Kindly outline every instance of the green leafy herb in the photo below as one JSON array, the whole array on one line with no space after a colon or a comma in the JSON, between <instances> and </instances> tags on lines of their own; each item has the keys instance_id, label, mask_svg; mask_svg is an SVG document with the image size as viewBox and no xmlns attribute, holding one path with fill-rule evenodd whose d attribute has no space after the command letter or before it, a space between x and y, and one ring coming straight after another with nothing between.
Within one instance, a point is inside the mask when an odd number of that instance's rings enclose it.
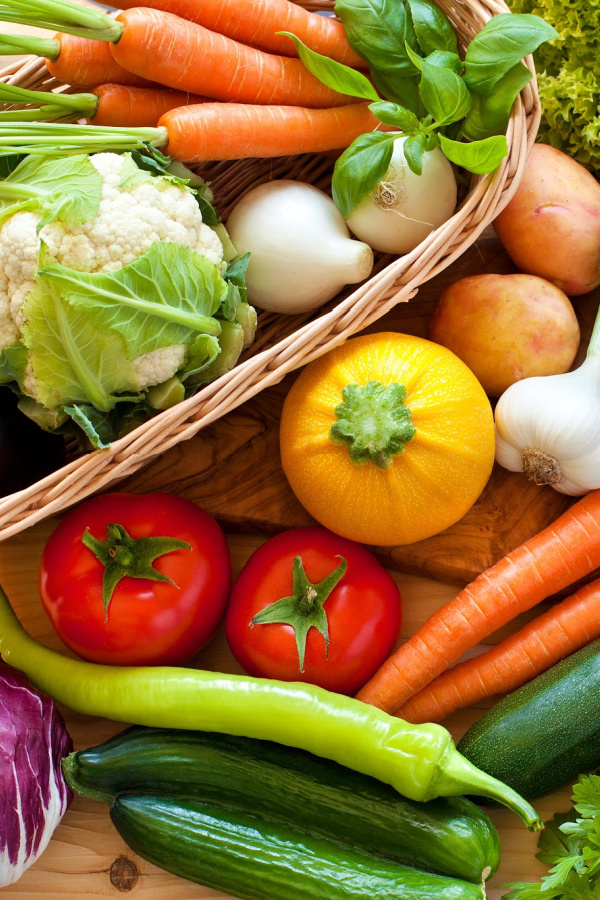
<instances>
[{"instance_id":1,"label":"green leafy herb","mask_svg":"<svg viewBox=\"0 0 600 900\"><path fill-rule=\"evenodd\" d=\"M468 112L471 106L471 96L464 81L454 68L448 68L437 64L439 57L435 57L433 65L428 59L421 59L407 46L407 52L421 73L420 86L421 99L426 110L430 115L438 128L462 119Z\"/></svg>"},{"instance_id":2,"label":"green leafy herb","mask_svg":"<svg viewBox=\"0 0 600 900\"><path fill-rule=\"evenodd\" d=\"M507 140L504 135L494 136L482 140L467 143L451 140L441 133L439 136L440 144L445 156L452 162L475 174L484 174L494 171L508 152Z\"/></svg>"},{"instance_id":3,"label":"green leafy herb","mask_svg":"<svg viewBox=\"0 0 600 900\"><path fill-rule=\"evenodd\" d=\"M513 104L518 95L533 76L530 70L520 62L501 78L492 94L485 97L479 94L473 93L471 108L463 124L461 132L462 136L473 141L495 135L504 134L507 128Z\"/></svg>"},{"instance_id":4,"label":"green leafy herb","mask_svg":"<svg viewBox=\"0 0 600 900\"><path fill-rule=\"evenodd\" d=\"M406 52L406 43L417 52L419 47L412 20L402 0L336 0L335 10L343 24L348 41L355 51L374 69L390 78L403 78L415 74L414 66Z\"/></svg>"},{"instance_id":5,"label":"green leafy herb","mask_svg":"<svg viewBox=\"0 0 600 900\"><path fill-rule=\"evenodd\" d=\"M346 219L360 202L372 192L385 175L389 167L393 149L393 142L397 135L373 132L360 135L336 161L332 182L332 196L335 204Z\"/></svg>"},{"instance_id":6,"label":"green leafy herb","mask_svg":"<svg viewBox=\"0 0 600 900\"><path fill-rule=\"evenodd\" d=\"M277 32L277 34L289 37L293 41L299 56L307 69L324 84L338 92L364 99L375 100L379 99L377 92L365 75L354 69L320 54L308 48L299 38L288 32Z\"/></svg>"},{"instance_id":7,"label":"green leafy herb","mask_svg":"<svg viewBox=\"0 0 600 900\"><path fill-rule=\"evenodd\" d=\"M416 115L412 112L399 104L385 101L379 101L370 105L369 108L380 121L387 125L397 128L401 131L410 133L417 130L419 125L419 121Z\"/></svg>"},{"instance_id":8,"label":"green leafy herb","mask_svg":"<svg viewBox=\"0 0 600 900\"><path fill-rule=\"evenodd\" d=\"M491 94L497 84L523 57L537 49L542 43L558 36L554 28L538 16L505 13L493 17L473 39L467 48L465 59L465 82L471 91L487 96Z\"/></svg>"},{"instance_id":9,"label":"green leafy herb","mask_svg":"<svg viewBox=\"0 0 600 900\"><path fill-rule=\"evenodd\" d=\"M509 889L503 900L597 900L600 895L600 775L581 775L573 790L574 809L569 813L557 814L552 821L547 823L539 838L537 858L550 867L549 873L537 884L519 882L507 885Z\"/></svg>"},{"instance_id":10,"label":"green leafy herb","mask_svg":"<svg viewBox=\"0 0 600 900\"><path fill-rule=\"evenodd\" d=\"M456 34L448 18L438 5L430 0L406 0L410 12L417 41L423 53L428 54L438 50L447 51L458 55L458 43Z\"/></svg>"},{"instance_id":11,"label":"green leafy herb","mask_svg":"<svg viewBox=\"0 0 600 900\"><path fill-rule=\"evenodd\" d=\"M427 147L427 136L423 133L416 133L418 134L408 136L404 142L403 149L405 157L410 169L418 175L422 175L423 163L423 157Z\"/></svg>"}]
</instances>

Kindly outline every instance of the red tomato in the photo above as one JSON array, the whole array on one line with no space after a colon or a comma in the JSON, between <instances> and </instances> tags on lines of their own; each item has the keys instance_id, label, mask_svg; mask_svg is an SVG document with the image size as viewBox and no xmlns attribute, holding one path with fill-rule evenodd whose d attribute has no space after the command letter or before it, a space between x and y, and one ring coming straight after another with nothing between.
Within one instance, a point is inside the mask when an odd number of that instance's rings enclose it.
<instances>
[{"instance_id":1,"label":"red tomato","mask_svg":"<svg viewBox=\"0 0 600 900\"><path fill-rule=\"evenodd\" d=\"M223 617L231 584L231 565L228 545L220 528L210 516L190 501L169 493L130 494L108 493L85 502L68 513L47 542L41 560L39 583L43 605L61 639L71 649L83 658L94 662L125 665L176 665L187 661L199 651L214 634ZM92 548L83 543L84 533L89 528L89 538L109 560L120 559L119 552L129 553L126 540L104 544L114 524L121 526L132 540L136 559L145 546L152 556L157 545L135 540L161 537L176 538L190 546L172 549L146 561L162 580L126 575L118 580L106 608L103 599L103 579L106 569Z\"/></svg>"},{"instance_id":2,"label":"red tomato","mask_svg":"<svg viewBox=\"0 0 600 900\"><path fill-rule=\"evenodd\" d=\"M320 527L289 530L267 541L249 559L234 584L225 619L226 636L232 653L243 668L251 675L291 681L309 682L340 693L353 693L365 683L393 650L401 625L401 603L399 590L392 577L366 548ZM337 570L339 580L321 605L318 598L312 597L310 585L316 586ZM302 668L302 631L306 636L304 663ZM295 588L298 596L291 600ZM301 559L302 567L293 561Z\"/></svg>"}]
</instances>

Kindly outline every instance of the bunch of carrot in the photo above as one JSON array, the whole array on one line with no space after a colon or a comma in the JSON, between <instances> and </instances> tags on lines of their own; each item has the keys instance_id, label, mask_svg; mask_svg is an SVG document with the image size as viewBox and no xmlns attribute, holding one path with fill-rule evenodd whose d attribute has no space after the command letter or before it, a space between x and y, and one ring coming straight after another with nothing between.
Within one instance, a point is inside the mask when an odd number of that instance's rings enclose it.
<instances>
[{"instance_id":1,"label":"bunch of carrot","mask_svg":"<svg viewBox=\"0 0 600 900\"><path fill-rule=\"evenodd\" d=\"M359 699L413 722L440 721L452 711L471 705L485 698L510 692L600 636L600 579L587 584L491 650L447 669L471 648L523 612L587 576L600 566L600 489L582 498L554 522L480 575L451 601L433 614L416 633L389 658L357 695Z\"/></svg>"},{"instance_id":2,"label":"bunch of carrot","mask_svg":"<svg viewBox=\"0 0 600 900\"><path fill-rule=\"evenodd\" d=\"M287 0L141 0L130 0L113 21L115 37L90 38L63 32L45 43L47 67L55 77L73 86L92 88L98 99L96 111L89 119L90 123L117 126L165 126L169 133L169 153L188 162L297 154L344 148L361 133L372 130L380 124L368 109L368 104L329 88L312 75L297 56L294 41L276 32L287 31L294 34L312 49L346 65L367 66L348 44L341 21L328 16L321 16ZM68 14L75 5L59 0L59 8ZM172 151L171 143L185 143L185 151ZM44 11L44 0L34 1L34 6ZM9 5L19 6L19 0L6 0Z\"/></svg>"}]
</instances>

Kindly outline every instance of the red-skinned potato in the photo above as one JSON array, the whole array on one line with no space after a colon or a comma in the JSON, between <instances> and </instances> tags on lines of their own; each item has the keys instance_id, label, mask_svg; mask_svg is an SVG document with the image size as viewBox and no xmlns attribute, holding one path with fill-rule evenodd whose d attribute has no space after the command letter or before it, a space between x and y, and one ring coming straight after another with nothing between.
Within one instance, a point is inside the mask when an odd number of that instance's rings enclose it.
<instances>
[{"instance_id":1,"label":"red-skinned potato","mask_svg":"<svg viewBox=\"0 0 600 900\"><path fill-rule=\"evenodd\" d=\"M513 383L525 377L556 374L568 371L574 360L580 341L579 325L571 302L564 292L543 278L525 274L484 274L464 278L449 286L441 295L429 325L428 338L451 350L472 370L489 397L498 397Z\"/></svg>"},{"instance_id":2,"label":"red-skinned potato","mask_svg":"<svg viewBox=\"0 0 600 900\"><path fill-rule=\"evenodd\" d=\"M518 268L524 272L540 276L554 283L570 296L585 294L600 284L600 184L583 166L562 152L548 145L536 144L530 153L521 182L514 197L494 221L493 226L500 240Z\"/></svg>"}]
</instances>

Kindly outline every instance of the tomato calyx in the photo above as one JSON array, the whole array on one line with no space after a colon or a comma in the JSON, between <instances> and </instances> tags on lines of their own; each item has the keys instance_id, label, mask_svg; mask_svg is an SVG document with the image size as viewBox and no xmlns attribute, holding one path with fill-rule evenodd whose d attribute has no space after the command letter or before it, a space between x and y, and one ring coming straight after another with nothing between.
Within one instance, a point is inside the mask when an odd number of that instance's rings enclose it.
<instances>
[{"instance_id":1,"label":"tomato calyx","mask_svg":"<svg viewBox=\"0 0 600 900\"><path fill-rule=\"evenodd\" d=\"M315 627L325 638L326 658L328 658L329 639L328 622L324 604L346 572L347 564L345 559L338 555L341 561L339 566L317 584L311 583L307 576L301 557L296 555L293 564L293 572L292 595L280 599L265 607L253 617L249 624L251 628L257 624L289 624L294 630L299 660L299 669L303 674L307 635L311 627Z\"/></svg>"},{"instance_id":2,"label":"tomato calyx","mask_svg":"<svg viewBox=\"0 0 600 900\"><path fill-rule=\"evenodd\" d=\"M115 589L120 580L125 577L148 579L159 582L168 582L177 587L173 580L154 568L153 563L157 558L179 549L192 549L187 542L168 536L156 536L137 538L132 538L121 524L111 523L106 526L107 537L104 541L96 539L87 527L81 539L83 544L91 550L104 568L102 584L102 598L106 621L108 617L108 609Z\"/></svg>"},{"instance_id":3,"label":"tomato calyx","mask_svg":"<svg viewBox=\"0 0 600 900\"><path fill-rule=\"evenodd\" d=\"M403 452L406 444L414 437L416 431L409 408L405 403L407 388L400 383L392 383L386 386L376 381L370 381L366 385L348 384L342 390L343 403L334 408L338 421L329 429L329 438L334 443L347 446L350 459L354 463L360 465L370 462L380 469L388 469L395 457Z\"/></svg>"}]
</instances>

